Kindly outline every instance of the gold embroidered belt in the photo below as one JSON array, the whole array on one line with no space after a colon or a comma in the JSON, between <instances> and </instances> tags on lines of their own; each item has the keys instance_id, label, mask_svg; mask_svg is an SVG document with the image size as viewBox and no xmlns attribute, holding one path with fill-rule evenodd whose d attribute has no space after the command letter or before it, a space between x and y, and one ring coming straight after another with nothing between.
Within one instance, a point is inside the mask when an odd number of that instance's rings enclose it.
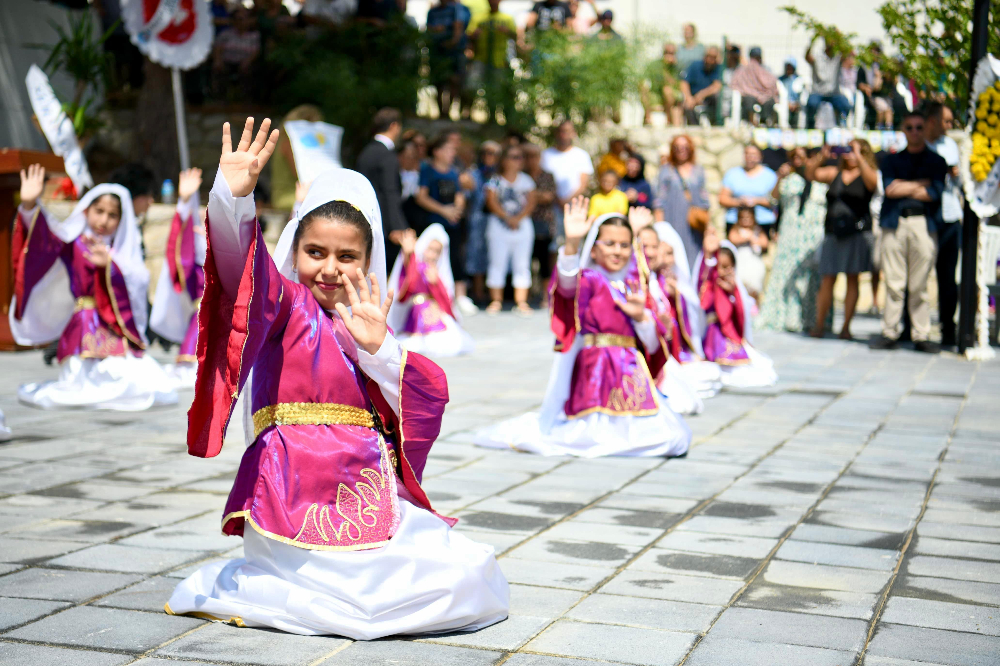
<instances>
[{"instance_id":1,"label":"gold embroidered belt","mask_svg":"<svg viewBox=\"0 0 1000 666\"><path fill-rule=\"evenodd\" d=\"M255 437L259 436L262 431L273 425L348 425L374 428L375 424L371 412L357 407L334 403L281 403L264 407L252 415Z\"/></svg>"},{"instance_id":2,"label":"gold embroidered belt","mask_svg":"<svg viewBox=\"0 0 1000 666\"><path fill-rule=\"evenodd\" d=\"M87 309L96 309L97 306L95 297L89 296L82 296L77 298L75 303L74 312L78 312Z\"/></svg>"},{"instance_id":3,"label":"gold embroidered belt","mask_svg":"<svg viewBox=\"0 0 1000 666\"><path fill-rule=\"evenodd\" d=\"M706 315L706 325L717 324L719 320L716 313L713 312Z\"/></svg>"},{"instance_id":4,"label":"gold embroidered belt","mask_svg":"<svg viewBox=\"0 0 1000 666\"><path fill-rule=\"evenodd\" d=\"M410 301L412 305L420 305L429 301L433 299L427 294L425 293L420 293L413 296Z\"/></svg>"},{"instance_id":5,"label":"gold embroidered belt","mask_svg":"<svg viewBox=\"0 0 1000 666\"><path fill-rule=\"evenodd\" d=\"M637 344L635 337L612 334L585 334L583 338L585 346L594 347L617 347L636 348Z\"/></svg>"}]
</instances>

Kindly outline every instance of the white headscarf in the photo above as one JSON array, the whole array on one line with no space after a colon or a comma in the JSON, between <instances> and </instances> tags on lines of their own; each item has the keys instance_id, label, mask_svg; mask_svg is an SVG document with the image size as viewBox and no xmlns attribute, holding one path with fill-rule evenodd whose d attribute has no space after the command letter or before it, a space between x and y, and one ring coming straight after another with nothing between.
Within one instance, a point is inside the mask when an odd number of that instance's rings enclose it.
<instances>
[{"instance_id":1,"label":"white headscarf","mask_svg":"<svg viewBox=\"0 0 1000 666\"><path fill-rule=\"evenodd\" d=\"M607 275L610 280L622 280L628 271L628 265L624 268L614 273L610 273L600 266L594 264L591 254L602 224L608 220L614 218L619 218L628 219L620 213L607 213L596 218L589 231L581 248L580 263L580 270L587 268L595 269Z\"/></svg>"},{"instance_id":2,"label":"white headscarf","mask_svg":"<svg viewBox=\"0 0 1000 666\"><path fill-rule=\"evenodd\" d=\"M450 258L450 240L446 231L440 223L432 223L417 239L414 250L415 258L422 260L423 254L432 241L438 241L442 246L442 250L436 264L438 278L452 300L455 295L455 287ZM400 303L399 298L404 258L401 252L397 257L388 280L388 285L394 291L393 304L388 316L388 325L395 332L401 332L405 326L409 307L405 304ZM457 309L453 309L456 318L460 316Z\"/></svg>"},{"instance_id":3,"label":"white headscarf","mask_svg":"<svg viewBox=\"0 0 1000 666\"><path fill-rule=\"evenodd\" d=\"M705 315L701 307L698 292L692 280L692 276L683 241L672 225L666 222L656 222L654 227L661 242L666 242L672 247L675 261L675 267L674 272L677 278L678 290L683 297L686 309L686 319L691 325L691 339L692 351L703 357L702 340L705 329Z\"/></svg>"},{"instance_id":4,"label":"white headscarf","mask_svg":"<svg viewBox=\"0 0 1000 666\"><path fill-rule=\"evenodd\" d=\"M143 342L147 342L146 334L149 273L144 261L141 242L141 233L138 227L130 192L119 184L103 183L89 190L77 204L67 219L60 222L46 211L42 211L51 232L65 243L72 243L87 230L86 209L100 196L111 193L120 199L121 218L111 244L111 257L124 277L134 322ZM58 260L34 288L21 321L15 322L11 308L10 322L17 342L27 345L44 344L58 338L72 316L74 300L70 291L69 277L62 262Z\"/></svg>"},{"instance_id":5,"label":"white headscarf","mask_svg":"<svg viewBox=\"0 0 1000 666\"><path fill-rule=\"evenodd\" d=\"M752 343L753 332L751 308L751 304L756 302L749 295L739 275L739 263L737 262L735 266L736 286L741 298L745 320L744 333L743 337L746 342ZM695 264L695 271L693 275L696 282L700 275L704 261L704 251L698 253ZM728 239L720 241L720 247L725 247L729 249L735 258L737 255L737 248Z\"/></svg>"},{"instance_id":6,"label":"white headscarf","mask_svg":"<svg viewBox=\"0 0 1000 666\"><path fill-rule=\"evenodd\" d=\"M291 280L298 282L298 274L294 266L294 255L293 240L300 220L317 208L332 201L342 201L350 204L361 212L369 224L373 238L372 249L368 273L375 273L382 300L387 294L385 254L380 208L372 184L361 174L352 170L337 168L325 172L316 177L310 185L307 195L294 216L285 227L272 256L275 264L281 274ZM251 370L241 395L244 402L243 424L246 445L250 446L255 440L252 412L252 388L253 374Z\"/></svg>"}]
</instances>

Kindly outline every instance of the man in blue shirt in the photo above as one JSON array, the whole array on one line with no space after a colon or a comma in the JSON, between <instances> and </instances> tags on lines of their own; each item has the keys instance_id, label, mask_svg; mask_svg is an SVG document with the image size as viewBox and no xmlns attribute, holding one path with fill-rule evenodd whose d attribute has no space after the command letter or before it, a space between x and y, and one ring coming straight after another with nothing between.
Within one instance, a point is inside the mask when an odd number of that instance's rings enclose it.
<instances>
[{"instance_id":1,"label":"man in blue shirt","mask_svg":"<svg viewBox=\"0 0 1000 666\"><path fill-rule=\"evenodd\" d=\"M948 167L945 160L927 147L924 135L925 119L919 112L910 112L903 119L902 128L907 140L907 150L886 156L881 166L885 196L881 207L880 224L882 231L882 270L886 287L886 302L882 324L882 337L873 343L873 349L890 349L896 346L902 331L904 290L908 290L908 305L911 321L911 335L916 350L936 354L940 347L929 340L930 326L930 306L927 295L927 280L936 260L938 231L943 225L941 203Z\"/></svg>"},{"instance_id":2,"label":"man in blue shirt","mask_svg":"<svg viewBox=\"0 0 1000 666\"><path fill-rule=\"evenodd\" d=\"M722 89L722 74L719 62L719 49L714 46L707 46L703 61L692 63L686 71L682 73L681 88L686 119L688 124L698 124L700 115L705 114L709 121L714 123L717 117L719 94Z\"/></svg>"}]
</instances>

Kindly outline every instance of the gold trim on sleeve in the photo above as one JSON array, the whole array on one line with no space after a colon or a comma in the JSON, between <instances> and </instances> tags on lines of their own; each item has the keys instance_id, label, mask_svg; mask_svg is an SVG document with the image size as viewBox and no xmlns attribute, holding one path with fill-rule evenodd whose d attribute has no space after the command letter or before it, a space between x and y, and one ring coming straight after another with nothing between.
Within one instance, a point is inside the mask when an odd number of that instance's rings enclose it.
<instances>
[{"instance_id":1,"label":"gold trim on sleeve","mask_svg":"<svg viewBox=\"0 0 1000 666\"><path fill-rule=\"evenodd\" d=\"M74 307L74 312L90 309L96 309L96 299L92 296L81 296L76 299Z\"/></svg>"},{"instance_id":2,"label":"gold trim on sleeve","mask_svg":"<svg viewBox=\"0 0 1000 666\"><path fill-rule=\"evenodd\" d=\"M336 403L310 403L296 402L294 403L280 403L262 408L253 414L252 418L256 438L266 429L274 425L347 425L374 428L374 422L371 412L360 408Z\"/></svg>"},{"instance_id":3,"label":"gold trim on sleeve","mask_svg":"<svg viewBox=\"0 0 1000 666\"><path fill-rule=\"evenodd\" d=\"M132 336L128 330L120 314L112 282L112 273L113 259L110 258L105 268L106 287L108 292L108 296L117 322L122 331L123 336L138 347L140 349L145 349L145 344L139 339Z\"/></svg>"}]
</instances>

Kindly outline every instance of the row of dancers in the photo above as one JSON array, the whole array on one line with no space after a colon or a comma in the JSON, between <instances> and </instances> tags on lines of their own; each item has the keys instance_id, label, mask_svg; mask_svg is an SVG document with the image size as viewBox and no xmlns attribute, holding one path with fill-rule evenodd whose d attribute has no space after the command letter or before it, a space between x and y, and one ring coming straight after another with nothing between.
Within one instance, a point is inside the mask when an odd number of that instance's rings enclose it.
<instances>
[{"instance_id":1,"label":"row of dancers","mask_svg":"<svg viewBox=\"0 0 1000 666\"><path fill-rule=\"evenodd\" d=\"M244 557L207 564L177 585L164 610L302 634L335 634L355 638L477 630L507 617L510 589L491 548L451 530L456 520L436 513L420 484L427 456L439 434L449 390L444 372L421 353L455 353L471 345L451 305L447 235L432 228L419 237L407 236L389 286L379 205L370 182L346 168L323 173L310 186L272 254L267 252L255 212L253 189L279 138L266 118L255 136L250 118L234 151L228 123L223 126L222 152L202 231L191 207L179 208L168 245L167 287L193 311L174 328L193 344L194 399L188 414L187 451L202 458L218 455L241 394L245 410L237 418L248 442L223 512L221 531L243 537ZM640 212L587 219L587 200L578 199L566 210L566 236L550 291L556 352L543 410L478 432L477 443L543 454L680 456L689 447L692 433L670 403L682 386L691 405L726 381L774 381L769 360L749 345L750 314L735 271L735 255L710 237L694 274L682 269L680 242ZM14 243L16 280L12 319L24 340L59 337L62 367L77 366L56 383L132 381L134 409L152 361L144 352L145 272L127 192L115 185L96 186L64 223L53 219L37 203L45 175L33 167L24 175ZM41 406L64 405L71 386L37 385L21 388L21 399Z\"/></svg>"}]
</instances>

